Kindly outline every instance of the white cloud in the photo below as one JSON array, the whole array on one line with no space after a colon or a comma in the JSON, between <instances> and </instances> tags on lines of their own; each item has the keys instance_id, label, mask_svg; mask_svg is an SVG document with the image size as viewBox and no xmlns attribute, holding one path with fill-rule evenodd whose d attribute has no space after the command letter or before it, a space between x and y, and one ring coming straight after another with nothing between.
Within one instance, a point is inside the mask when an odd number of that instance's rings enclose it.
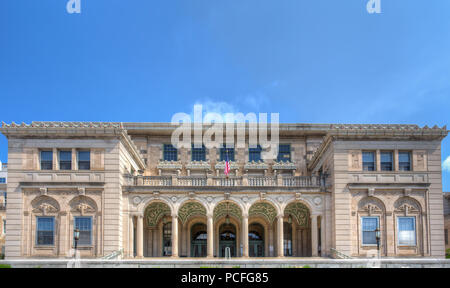
<instances>
[{"instance_id":1,"label":"white cloud","mask_svg":"<svg viewBox=\"0 0 450 288\"><path fill-rule=\"evenodd\" d=\"M447 171L450 172L450 156L448 156L444 162L442 164L442 169Z\"/></svg>"}]
</instances>

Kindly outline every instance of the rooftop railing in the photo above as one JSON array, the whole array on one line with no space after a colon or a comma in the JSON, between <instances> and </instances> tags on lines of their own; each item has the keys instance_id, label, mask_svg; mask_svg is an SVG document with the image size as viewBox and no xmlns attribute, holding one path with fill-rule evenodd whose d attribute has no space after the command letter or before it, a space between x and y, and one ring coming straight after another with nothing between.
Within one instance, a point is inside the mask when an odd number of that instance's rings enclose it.
<instances>
[{"instance_id":1,"label":"rooftop railing","mask_svg":"<svg viewBox=\"0 0 450 288\"><path fill-rule=\"evenodd\" d=\"M179 176L175 175L171 176L137 176L125 175L127 185L132 186L207 186L230 187L248 186L259 187L314 187L318 188L327 186L325 177L321 176L251 176L247 175L243 176L231 176L227 177L223 176Z\"/></svg>"}]
</instances>

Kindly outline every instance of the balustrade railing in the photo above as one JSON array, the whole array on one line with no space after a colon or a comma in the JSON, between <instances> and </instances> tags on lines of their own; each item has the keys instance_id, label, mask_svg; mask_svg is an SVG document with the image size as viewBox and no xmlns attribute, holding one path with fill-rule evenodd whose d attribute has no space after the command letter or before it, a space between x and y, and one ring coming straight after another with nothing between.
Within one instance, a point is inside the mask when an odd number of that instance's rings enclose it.
<instances>
[{"instance_id":1,"label":"balustrade railing","mask_svg":"<svg viewBox=\"0 0 450 288\"><path fill-rule=\"evenodd\" d=\"M274 176L249 176L248 178L248 182L249 186L277 186L277 178Z\"/></svg>"},{"instance_id":2,"label":"balustrade railing","mask_svg":"<svg viewBox=\"0 0 450 288\"><path fill-rule=\"evenodd\" d=\"M137 176L125 175L125 185L146 186L208 186L231 187L239 186L274 187L326 187L326 178L318 176L254 176L232 176L228 177L220 176L221 177L213 176Z\"/></svg>"}]
</instances>

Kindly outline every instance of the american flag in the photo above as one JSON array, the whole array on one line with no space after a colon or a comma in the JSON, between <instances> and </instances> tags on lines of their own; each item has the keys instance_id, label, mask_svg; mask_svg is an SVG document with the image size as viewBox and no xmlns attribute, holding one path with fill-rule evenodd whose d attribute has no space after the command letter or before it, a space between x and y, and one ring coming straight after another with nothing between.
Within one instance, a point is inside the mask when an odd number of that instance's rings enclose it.
<instances>
[{"instance_id":1,"label":"american flag","mask_svg":"<svg viewBox=\"0 0 450 288\"><path fill-rule=\"evenodd\" d=\"M231 169L230 166L230 164L228 160L228 155L226 152L226 159L224 171L225 175L228 177L229 174Z\"/></svg>"}]
</instances>

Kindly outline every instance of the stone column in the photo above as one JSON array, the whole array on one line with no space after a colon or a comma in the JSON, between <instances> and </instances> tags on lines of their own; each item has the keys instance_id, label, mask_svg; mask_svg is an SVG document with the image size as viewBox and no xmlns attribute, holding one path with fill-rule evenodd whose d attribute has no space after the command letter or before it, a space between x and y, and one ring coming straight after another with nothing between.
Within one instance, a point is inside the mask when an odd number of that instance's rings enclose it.
<instances>
[{"instance_id":1,"label":"stone column","mask_svg":"<svg viewBox=\"0 0 450 288\"><path fill-rule=\"evenodd\" d=\"M129 246L129 257L134 257L134 225L133 216L130 215L129 220Z\"/></svg>"},{"instance_id":2,"label":"stone column","mask_svg":"<svg viewBox=\"0 0 450 288\"><path fill-rule=\"evenodd\" d=\"M137 218L137 229L136 233L137 241L137 258L143 258L143 215L138 215Z\"/></svg>"},{"instance_id":3,"label":"stone column","mask_svg":"<svg viewBox=\"0 0 450 288\"><path fill-rule=\"evenodd\" d=\"M284 257L284 245L283 236L284 238L283 231L283 215L278 215L277 218L277 256L280 257Z\"/></svg>"},{"instance_id":4,"label":"stone column","mask_svg":"<svg viewBox=\"0 0 450 288\"><path fill-rule=\"evenodd\" d=\"M242 224L242 236L243 250L243 254L242 256L247 258L248 256L249 258L249 249L248 230L248 215L243 215Z\"/></svg>"},{"instance_id":5,"label":"stone column","mask_svg":"<svg viewBox=\"0 0 450 288\"><path fill-rule=\"evenodd\" d=\"M317 219L317 215L311 215L311 241L312 257L317 257L318 255L318 238Z\"/></svg>"},{"instance_id":6,"label":"stone column","mask_svg":"<svg viewBox=\"0 0 450 288\"><path fill-rule=\"evenodd\" d=\"M177 215L173 215L172 218L172 257L178 257L178 220Z\"/></svg>"},{"instance_id":7,"label":"stone column","mask_svg":"<svg viewBox=\"0 0 450 288\"><path fill-rule=\"evenodd\" d=\"M213 219L213 215L208 214L207 217L207 257L209 258L213 258L214 256L214 238Z\"/></svg>"},{"instance_id":8,"label":"stone column","mask_svg":"<svg viewBox=\"0 0 450 288\"><path fill-rule=\"evenodd\" d=\"M325 218L323 214L321 217L321 257L322 257L326 256L327 252L326 245L326 238L325 240L326 235L325 222Z\"/></svg>"}]
</instances>

